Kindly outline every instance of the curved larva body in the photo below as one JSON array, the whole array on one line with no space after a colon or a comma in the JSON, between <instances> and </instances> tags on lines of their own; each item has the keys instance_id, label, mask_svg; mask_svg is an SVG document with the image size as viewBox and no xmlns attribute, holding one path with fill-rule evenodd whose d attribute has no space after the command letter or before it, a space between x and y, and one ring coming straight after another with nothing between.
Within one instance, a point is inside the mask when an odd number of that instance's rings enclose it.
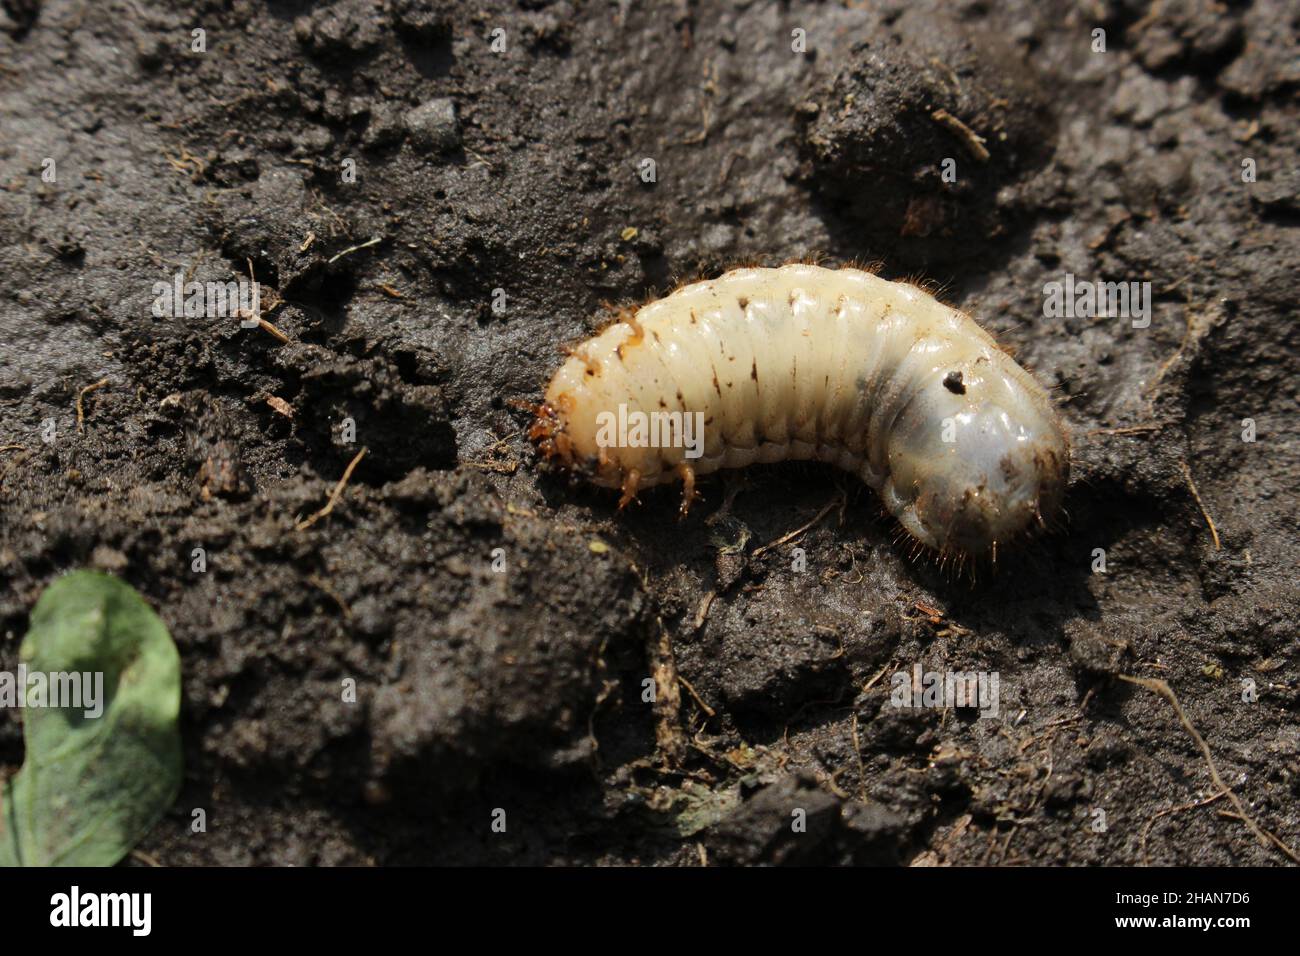
<instances>
[{"instance_id":1,"label":"curved larva body","mask_svg":"<svg viewBox=\"0 0 1300 956\"><path fill-rule=\"evenodd\" d=\"M862 271L797 264L775 269L742 269L687 286L647 305L578 346L551 380L533 437L567 466L585 470L596 484L622 488L629 499L638 489L683 477L690 497L695 476L757 462L816 458L855 472L880 494L887 508L917 540L937 549L979 553L994 549L1059 507L1068 475L1068 439L1045 391L972 320L912 285L890 282ZM637 447L609 443L609 424L622 405L626 413L701 413L704 440L695 447Z\"/></svg>"}]
</instances>

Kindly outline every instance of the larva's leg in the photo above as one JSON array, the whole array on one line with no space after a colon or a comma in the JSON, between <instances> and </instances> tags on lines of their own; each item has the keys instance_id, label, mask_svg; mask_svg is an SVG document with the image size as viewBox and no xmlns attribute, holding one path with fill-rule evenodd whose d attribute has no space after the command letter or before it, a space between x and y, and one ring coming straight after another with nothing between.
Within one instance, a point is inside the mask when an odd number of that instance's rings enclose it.
<instances>
[{"instance_id":1,"label":"larva's leg","mask_svg":"<svg viewBox=\"0 0 1300 956\"><path fill-rule=\"evenodd\" d=\"M622 485L622 494L618 507L620 511L629 504L636 500L637 491L640 480L640 473L637 469L632 469L627 472Z\"/></svg>"},{"instance_id":2,"label":"larva's leg","mask_svg":"<svg viewBox=\"0 0 1300 956\"><path fill-rule=\"evenodd\" d=\"M679 513L682 518L686 517L690 506L695 496L695 473L693 468L684 462L678 464L676 470L678 475L683 481L683 495Z\"/></svg>"},{"instance_id":3,"label":"larva's leg","mask_svg":"<svg viewBox=\"0 0 1300 956\"><path fill-rule=\"evenodd\" d=\"M633 333L628 338L618 345L615 351L621 362L626 360L625 349L641 344L644 340L645 336L644 330L638 321L634 310L628 310L619 317L621 321L631 327Z\"/></svg>"},{"instance_id":4,"label":"larva's leg","mask_svg":"<svg viewBox=\"0 0 1300 956\"><path fill-rule=\"evenodd\" d=\"M637 319L635 311L631 311L622 319L633 329L633 335L627 339L624 344L629 345L636 345L641 343L644 339L645 335L644 330Z\"/></svg>"}]
</instances>

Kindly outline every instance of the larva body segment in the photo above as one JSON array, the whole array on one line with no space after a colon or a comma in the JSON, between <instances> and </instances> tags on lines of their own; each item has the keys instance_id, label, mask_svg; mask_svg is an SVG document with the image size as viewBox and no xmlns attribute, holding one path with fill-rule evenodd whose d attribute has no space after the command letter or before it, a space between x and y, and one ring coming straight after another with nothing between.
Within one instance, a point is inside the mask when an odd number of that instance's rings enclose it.
<instances>
[{"instance_id":1,"label":"larva body segment","mask_svg":"<svg viewBox=\"0 0 1300 956\"><path fill-rule=\"evenodd\" d=\"M939 551L984 554L1007 542L1059 509L1068 477L1068 438L1046 392L972 320L912 285L891 282L859 270L795 264L775 269L742 269L679 289L581 344L553 376L532 434L546 453L603 486L635 491L682 477L691 489L695 476L757 462L816 458L856 473L880 494L886 507L915 539ZM642 443L608 426L637 417L694 416L703 426L702 440L692 449L679 442Z\"/></svg>"}]
</instances>

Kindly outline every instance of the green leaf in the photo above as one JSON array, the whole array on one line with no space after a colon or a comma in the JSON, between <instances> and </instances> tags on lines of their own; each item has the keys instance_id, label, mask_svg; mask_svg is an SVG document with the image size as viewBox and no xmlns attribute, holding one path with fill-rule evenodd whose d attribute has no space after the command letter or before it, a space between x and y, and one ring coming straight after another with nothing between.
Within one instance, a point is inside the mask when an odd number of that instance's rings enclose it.
<instances>
[{"instance_id":1,"label":"green leaf","mask_svg":"<svg viewBox=\"0 0 1300 956\"><path fill-rule=\"evenodd\" d=\"M90 674L89 693L95 697L95 674L103 674L97 701L103 712L95 716L92 701L83 698L80 706L29 706L23 710L26 757L20 772L4 784L0 799L0 866L112 866L128 853L174 801L181 782L181 744L177 722L180 700L180 667L178 651L164 623L130 586L112 576L77 570L51 584L37 602L19 656L29 675Z\"/></svg>"}]
</instances>

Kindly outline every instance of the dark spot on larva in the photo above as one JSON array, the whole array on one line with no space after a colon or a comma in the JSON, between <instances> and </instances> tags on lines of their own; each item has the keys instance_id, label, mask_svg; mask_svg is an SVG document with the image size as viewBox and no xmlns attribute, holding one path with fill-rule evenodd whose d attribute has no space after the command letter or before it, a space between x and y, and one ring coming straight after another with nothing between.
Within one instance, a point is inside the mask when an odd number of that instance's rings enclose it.
<instances>
[{"instance_id":1,"label":"dark spot on larva","mask_svg":"<svg viewBox=\"0 0 1300 956\"><path fill-rule=\"evenodd\" d=\"M657 343L662 342L656 331L652 331L652 335Z\"/></svg>"},{"instance_id":2,"label":"dark spot on larva","mask_svg":"<svg viewBox=\"0 0 1300 956\"><path fill-rule=\"evenodd\" d=\"M696 312L692 309L690 312L690 320L691 324L697 324L697 317Z\"/></svg>"},{"instance_id":3,"label":"dark spot on larva","mask_svg":"<svg viewBox=\"0 0 1300 956\"><path fill-rule=\"evenodd\" d=\"M943 384L945 388L954 394L962 395L966 393L966 388L964 384L962 372L957 369L946 374L943 380Z\"/></svg>"},{"instance_id":4,"label":"dark spot on larva","mask_svg":"<svg viewBox=\"0 0 1300 956\"><path fill-rule=\"evenodd\" d=\"M749 304L750 298L742 296L737 298L737 303L739 307L742 311L746 310Z\"/></svg>"},{"instance_id":5,"label":"dark spot on larva","mask_svg":"<svg viewBox=\"0 0 1300 956\"><path fill-rule=\"evenodd\" d=\"M757 371L756 358L755 358L752 365L751 372L751 377L756 383L758 380L758 375Z\"/></svg>"},{"instance_id":6,"label":"dark spot on larva","mask_svg":"<svg viewBox=\"0 0 1300 956\"><path fill-rule=\"evenodd\" d=\"M679 403L684 402L684 396L681 390L679 388L676 393L676 397Z\"/></svg>"},{"instance_id":7,"label":"dark spot on larva","mask_svg":"<svg viewBox=\"0 0 1300 956\"><path fill-rule=\"evenodd\" d=\"M661 397L658 401L658 403L660 408L668 408L666 403Z\"/></svg>"},{"instance_id":8,"label":"dark spot on larva","mask_svg":"<svg viewBox=\"0 0 1300 956\"><path fill-rule=\"evenodd\" d=\"M712 383L716 391L720 398L722 394L721 392L720 385L718 377L716 373L716 369L713 370Z\"/></svg>"}]
</instances>

